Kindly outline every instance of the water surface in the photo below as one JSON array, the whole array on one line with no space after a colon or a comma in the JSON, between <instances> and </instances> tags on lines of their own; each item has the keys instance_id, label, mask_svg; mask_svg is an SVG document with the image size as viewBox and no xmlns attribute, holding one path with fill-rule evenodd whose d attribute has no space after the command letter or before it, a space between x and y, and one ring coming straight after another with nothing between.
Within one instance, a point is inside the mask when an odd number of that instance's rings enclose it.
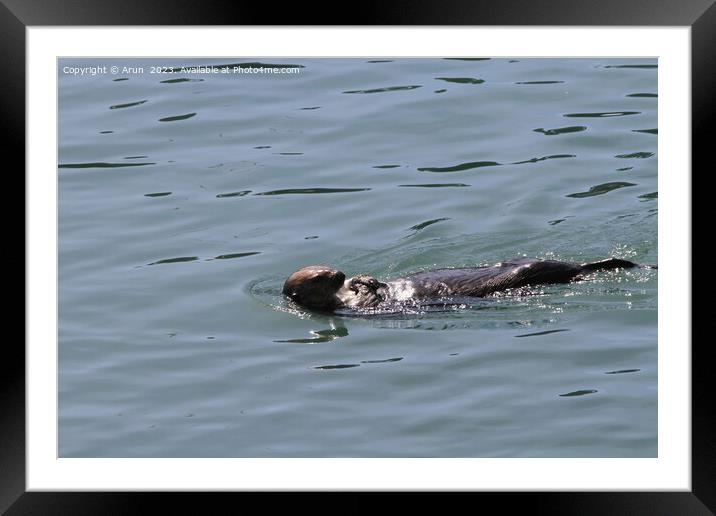
<instances>
[{"instance_id":1,"label":"water surface","mask_svg":"<svg viewBox=\"0 0 716 516\"><path fill-rule=\"evenodd\" d=\"M218 65L258 66L260 59L59 60L59 454L63 457L654 457L657 453L657 270L609 271L577 284L552 286L484 300L465 300L464 306L374 317L311 315L280 296L282 281L299 266L328 263L351 275L364 272L382 279L433 267L485 265L520 255L588 262L613 256L657 264L657 62L649 59L272 59L270 65L303 67L291 74L180 73L181 66ZM114 65L144 67L144 72L76 77L62 72L64 66ZM150 66L171 67L171 73L149 74Z\"/></svg>"}]
</instances>

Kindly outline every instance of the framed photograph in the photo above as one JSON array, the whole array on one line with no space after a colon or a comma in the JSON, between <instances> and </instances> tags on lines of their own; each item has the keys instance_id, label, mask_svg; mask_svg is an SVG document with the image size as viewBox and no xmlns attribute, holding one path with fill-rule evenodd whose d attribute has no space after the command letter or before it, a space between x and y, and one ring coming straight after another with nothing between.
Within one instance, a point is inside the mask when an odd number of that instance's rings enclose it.
<instances>
[{"instance_id":1,"label":"framed photograph","mask_svg":"<svg viewBox=\"0 0 716 516\"><path fill-rule=\"evenodd\" d=\"M631 512L636 503L655 513L707 513L714 508L713 465L707 448L712 426L704 360L691 345L691 167L704 165L703 135L708 135L716 9L708 2L669 6L647 17L629 3L594 13L548 5L545 12L511 19L503 8L419 9L408 15L391 11L355 26L260 25L264 12L231 19L196 8L142 9L114 13L101 2L85 11L32 2L3 9L6 68L25 69L6 89L10 147L26 145L26 348L13 363L25 363L26 377L7 375L3 389L12 416L5 428L3 511L84 512L109 505L131 510L153 491L351 491L354 510L364 494L377 491L528 492L520 501L552 513Z\"/></svg>"}]
</instances>

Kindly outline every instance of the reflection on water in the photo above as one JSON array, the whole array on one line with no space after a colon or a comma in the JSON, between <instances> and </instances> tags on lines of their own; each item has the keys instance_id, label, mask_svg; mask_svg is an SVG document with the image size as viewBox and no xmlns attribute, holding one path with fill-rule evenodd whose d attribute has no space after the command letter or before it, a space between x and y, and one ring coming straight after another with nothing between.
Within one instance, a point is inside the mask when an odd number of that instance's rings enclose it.
<instances>
[{"instance_id":1,"label":"reflection on water","mask_svg":"<svg viewBox=\"0 0 716 516\"><path fill-rule=\"evenodd\" d=\"M621 154L614 156L617 158L638 158L640 159L649 158L655 155L654 154L653 152L633 152L635 153Z\"/></svg>"},{"instance_id":2,"label":"reflection on water","mask_svg":"<svg viewBox=\"0 0 716 516\"><path fill-rule=\"evenodd\" d=\"M438 172L455 172L468 170L476 168L496 166L501 164L493 161L477 161L475 162L462 163L457 165L444 167L426 167L418 168L417 171Z\"/></svg>"},{"instance_id":3,"label":"reflection on water","mask_svg":"<svg viewBox=\"0 0 716 516\"><path fill-rule=\"evenodd\" d=\"M626 370L622 370L605 372L605 374L622 374L635 372L639 372L641 370L639 369L624 369Z\"/></svg>"},{"instance_id":4,"label":"reflection on water","mask_svg":"<svg viewBox=\"0 0 716 516\"><path fill-rule=\"evenodd\" d=\"M401 91L416 89L422 87L419 85L411 85L407 86L395 86L369 89L344 91L343 93L350 94L367 94L388 92Z\"/></svg>"},{"instance_id":5,"label":"reflection on water","mask_svg":"<svg viewBox=\"0 0 716 516\"><path fill-rule=\"evenodd\" d=\"M521 337L540 336L547 335L553 333L568 331L570 330L568 329L557 329L553 330L549 330L527 334L515 335L515 337Z\"/></svg>"},{"instance_id":6,"label":"reflection on water","mask_svg":"<svg viewBox=\"0 0 716 516\"><path fill-rule=\"evenodd\" d=\"M535 132L539 132L545 135L555 135L571 133L586 131L588 127L584 126L569 126L565 127L551 129L546 129L542 128L534 129Z\"/></svg>"},{"instance_id":7,"label":"reflection on water","mask_svg":"<svg viewBox=\"0 0 716 516\"><path fill-rule=\"evenodd\" d=\"M574 193L567 195L567 197L578 198L582 198L596 196L605 194L614 190L626 187L637 186L636 184L627 182L610 182L591 187L588 191L584 192L580 192Z\"/></svg>"},{"instance_id":8,"label":"reflection on water","mask_svg":"<svg viewBox=\"0 0 716 516\"><path fill-rule=\"evenodd\" d=\"M425 184L409 184L397 185L403 187L412 187L431 188L454 187L469 187L470 185L462 183L429 183Z\"/></svg>"},{"instance_id":9,"label":"reflection on water","mask_svg":"<svg viewBox=\"0 0 716 516\"><path fill-rule=\"evenodd\" d=\"M564 83L564 81L519 81L514 83L517 84L536 85L549 84L557 84Z\"/></svg>"},{"instance_id":10,"label":"reflection on water","mask_svg":"<svg viewBox=\"0 0 716 516\"><path fill-rule=\"evenodd\" d=\"M112 168L133 167L137 167L151 165L155 165L156 163L149 162L139 163L116 163L96 162L91 163L62 163L58 164L58 168L69 168L73 169L84 168Z\"/></svg>"},{"instance_id":11,"label":"reflection on water","mask_svg":"<svg viewBox=\"0 0 716 516\"><path fill-rule=\"evenodd\" d=\"M584 113L571 113L562 115L565 117L578 117L591 118L612 117L634 115L638 115L642 113L635 111L622 111L620 112L606 112Z\"/></svg>"},{"instance_id":12,"label":"reflection on water","mask_svg":"<svg viewBox=\"0 0 716 516\"><path fill-rule=\"evenodd\" d=\"M439 80L452 83L465 84L481 84L485 82L485 81L481 79L471 78L465 78L457 77L453 78L443 77L437 77L436 80Z\"/></svg>"},{"instance_id":13,"label":"reflection on water","mask_svg":"<svg viewBox=\"0 0 716 516\"><path fill-rule=\"evenodd\" d=\"M586 390L578 390L563 394L559 394L560 397L567 397L580 396L597 393L598 391L593 389L590 389Z\"/></svg>"},{"instance_id":14,"label":"reflection on water","mask_svg":"<svg viewBox=\"0 0 716 516\"><path fill-rule=\"evenodd\" d=\"M445 217L442 218L434 219L423 222L410 227L409 229L411 230L418 231L436 223L447 220L451 220L449 218Z\"/></svg>"},{"instance_id":15,"label":"reflection on water","mask_svg":"<svg viewBox=\"0 0 716 516\"><path fill-rule=\"evenodd\" d=\"M162 197L167 196L172 194L172 192L157 192L155 193L151 193L143 194L147 197Z\"/></svg>"},{"instance_id":16,"label":"reflection on water","mask_svg":"<svg viewBox=\"0 0 716 516\"><path fill-rule=\"evenodd\" d=\"M194 117L198 113L189 113L187 114L172 116L161 118L157 121L161 122L168 122L184 120Z\"/></svg>"},{"instance_id":17,"label":"reflection on water","mask_svg":"<svg viewBox=\"0 0 716 516\"><path fill-rule=\"evenodd\" d=\"M147 102L147 100L141 100L143 101L132 102L130 103L118 104L110 106L109 109L119 109L137 106L141 105Z\"/></svg>"},{"instance_id":18,"label":"reflection on water","mask_svg":"<svg viewBox=\"0 0 716 516\"><path fill-rule=\"evenodd\" d=\"M280 340L276 340L273 342L299 343L304 344L311 344L315 343L328 342L348 335L348 330L343 326L335 328L332 328L324 330L311 331L310 333L315 336L312 338L294 339Z\"/></svg>"},{"instance_id":19,"label":"reflection on water","mask_svg":"<svg viewBox=\"0 0 716 516\"><path fill-rule=\"evenodd\" d=\"M367 191L371 188L299 188L297 189L290 189L276 190L257 193L253 195L262 195L266 196L275 195L300 194L313 194L336 193L345 193Z\"/></svg>"}]
</instances>

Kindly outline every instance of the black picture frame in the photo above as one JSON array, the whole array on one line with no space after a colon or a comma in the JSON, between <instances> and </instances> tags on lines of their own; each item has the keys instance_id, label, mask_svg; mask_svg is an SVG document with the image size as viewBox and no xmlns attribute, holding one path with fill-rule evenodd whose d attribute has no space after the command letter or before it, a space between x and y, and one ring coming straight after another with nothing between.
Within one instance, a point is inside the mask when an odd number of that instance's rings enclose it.
<instances>
[{"instance_id":1,"label":"black picture frame","mask_svg":"<svg viewBox=\"0 0 716 516\"><path fill-rule=\"evenodd\" d=\"M2 0L0 7L0 63L5 74L0 102L2 107L3 145L6 149L23 149L25 141L25 30L27 26L101 25L446 25L690 26L692 31L692 169L706 173L712 166L714 92L716 88L716 5L713 0L604 0L596 3L579 0L525 0L429 2L365 2L331 7L301 3L276 5L269 3L179 2L168 0L140 1ZM500 512L522 509L537 514L713 514L716 510L716 432L710 379L712 366L707 356L708 341L696 342L692 349L692 492L588 492L472 493L458 495L475 509L475 501L500 503ZM5 343L0 386L2 405L0 431L0 512L10 514L131 514L148 512L147 504L159 500L165 512L180 510L204 513L212 503L234 503L234 497L241 496L244 507L258 496L250 493L133 493L25 492L25 348L18 340L8 339ZM336 500L325 499L319 504L300 493L272 497L272 504L286 504L297 510L334 510L346 513L372 510L385 503L384 495L373 493L349 493ZM426 499L423 493L413 493L409 500L424 509L447 509L441 499ZM12 170L24 169L24 154L18 150L19 164ZM673 342L669 345L688 346L691 342ZM351 10L351 19L343 17Z\"/></svg>"}]
</instances>

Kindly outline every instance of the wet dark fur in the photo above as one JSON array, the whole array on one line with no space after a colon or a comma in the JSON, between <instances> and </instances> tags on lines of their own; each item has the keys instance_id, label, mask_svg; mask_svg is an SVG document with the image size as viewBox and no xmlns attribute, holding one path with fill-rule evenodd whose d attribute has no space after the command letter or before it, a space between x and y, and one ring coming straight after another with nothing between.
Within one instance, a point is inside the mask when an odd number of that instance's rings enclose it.
<instances>
[{"instance_id":1,"label":"wet dark fur","mask_svg":"<svg viewBox=\"0 0 716 516\"><path fill-rule=\"evenodd\" d=\"M551 260L542 260L531 258L518 258L487 267L455 268L437 269L408 275L384 283L370 276L362 275L347 279L343 273L326 266L311 266L301 269L289 277L284 285L283 293L299 304L311 309L322 311L332 311L339 308L373 308L380 305L402 301L397 294L400 290L409 291L411 299L419 302L461 296L484 297L504 290L532 285L567 283L579 279L589 272L609 269L639 267L634 262L613 258L597 262L580 264Z\"/></svg>"}]
</instances>

